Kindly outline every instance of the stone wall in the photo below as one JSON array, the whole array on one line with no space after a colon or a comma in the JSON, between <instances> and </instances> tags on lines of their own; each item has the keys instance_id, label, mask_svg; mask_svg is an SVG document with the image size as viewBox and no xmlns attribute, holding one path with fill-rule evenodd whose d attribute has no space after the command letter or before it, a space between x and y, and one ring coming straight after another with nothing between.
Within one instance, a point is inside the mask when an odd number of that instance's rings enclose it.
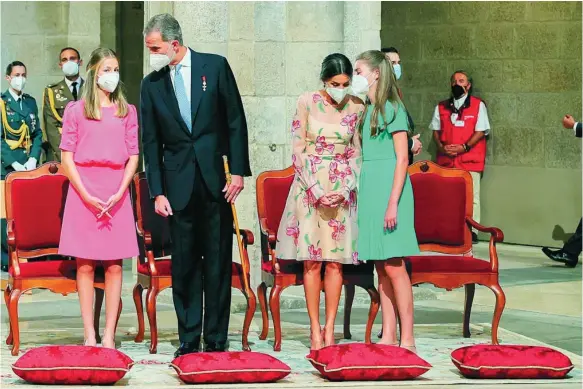
<instances>
[{"instance_id":1,"label":"stone wall","mask_svg":"<svg viewBox=\"0 0 583 389\"><path fill-rule=\"evenodd\" d=\"M252 279L255 285L260 279L259 239L255 193L255 180L262 171L282 168L291 165L291 140L289 128L298 96L303 92L320 88L321 84L318 79L321 62L326 55L335 52L343 52L353 59L359 52L380 46L380 2L347 3L339 2L177 2L169 4L162 2L146 2L145 19L158 13L171 12L181 23L185 44L198 51L220 54L227 57L235 75L244 104L249 130L250 152L253 177L246 180L246 188L237 203L241 228L251 229L257 237L256 247L251 248L250 255L253 265ZM150 72L149 67L145 64L145 73Z\"/></svg>"},{"instance_id":2,"label":"stone wall","mask_svg":"<svg viewBox=\"0 0 583 389\"><path fill-rule=\"evenodd\" d=\"M454 70L465 69L473 76L475 93L487 102L492 129L488 145L487 169L483 179L482 202L483 206L482 217L484 223L501 227L504 231L508 242L538 245L561 245L565 236L561 231L573 232L581 214L581 142L573 137L573 133L562 128L561 119L568 112L581 121L581 59L581 2L382 2L382 45L399 47L403 64L403 86L405 102L422 133L425 146L431 145L431 132L427 129L436 103L448 97L450 76ZM419 157L428 159L434 148ZM553 231L554 224L562 226Z\"/></svg>"},{"instance_id":3,"label":"stone wall","mask_svg":"<svg viewBox=\"0 0 583 389\"><path fill-rule=\"evenodd\" d=\"M58 66L59 58L59 52L63 47L72 46L80 51L82 58L88 59L91 51L100 45L100 2L48 2L18 1L18 2L0 2L1 36L0 63L3 75L7 64L15 60L19 60L26 64L28 69L28 79L25 91L37 99L40 108L43 90L46 85L63 78L63 74ZM2 76L2 91L7 90L7 84Z\"/></svg>"}]
</instances>

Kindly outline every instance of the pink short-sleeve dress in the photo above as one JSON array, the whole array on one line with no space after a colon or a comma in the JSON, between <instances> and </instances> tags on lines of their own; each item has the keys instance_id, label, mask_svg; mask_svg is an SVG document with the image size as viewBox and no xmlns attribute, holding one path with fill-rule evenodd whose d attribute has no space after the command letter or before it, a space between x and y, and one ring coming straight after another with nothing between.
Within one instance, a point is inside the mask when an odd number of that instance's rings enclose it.
<instances>
[{"instance_id":1,"label":"pink short-sleeve dress","mask_svg":"<svg viewBox=\"0 0 583 389\"><path fill-rule=\"evenodd\" d=\"M130 156L139 154L137 113L134 106L130 104L127 116L123 118L115 116L117 107L102 107L102 120L91 120L84 117L84 100L69 103L64 113L60 150L74 152L74 162L84 185L89 193L105 202L118 191L124 176L125 166ZM138 249L135 222L129 191L125 192L121 200L109 211L111 218L105 215L98 218L99 212L86 204L76 189L70 184L65 204L59 250L59 254L83 259L98 260L113 260L130 258L138 255Z\"/></svg>"}]
</instances>

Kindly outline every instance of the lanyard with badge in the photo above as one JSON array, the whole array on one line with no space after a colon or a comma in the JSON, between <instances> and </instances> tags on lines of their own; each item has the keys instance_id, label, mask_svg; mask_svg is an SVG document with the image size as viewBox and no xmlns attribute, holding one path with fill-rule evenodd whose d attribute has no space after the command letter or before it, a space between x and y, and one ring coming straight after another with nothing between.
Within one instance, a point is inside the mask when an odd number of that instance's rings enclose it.
<instances>
[{"instance_id":1,"label":"lanyard with badge","mask_svg":"<svg viewBox=\"0 0 583 389\"><path fill-rule=\"evenodd\" d=\"M449 106L450 109L452 113L451 114L450 119L452 124L456 127L464 127L465 123L463 119L463 111L465 107L466 102L460 106L460 109L456 108L453 100L451 100Z\"/></svg>"}]
</instances>

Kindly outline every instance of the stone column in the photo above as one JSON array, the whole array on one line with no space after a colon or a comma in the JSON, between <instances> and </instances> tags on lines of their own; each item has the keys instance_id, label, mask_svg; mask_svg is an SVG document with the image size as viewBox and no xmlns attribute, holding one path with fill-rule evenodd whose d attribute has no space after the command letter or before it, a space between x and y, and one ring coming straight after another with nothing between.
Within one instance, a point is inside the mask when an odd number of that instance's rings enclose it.
<instances>
[{"instance_id":1,"label":"stone column","mask_svg":"<svg viewBox=\"0 0 583 389\"><path fill-rule=\"evenodd\" d=\"M344 11L344 53L353 61L359 53L366 51L381 48L380 34L381 24L381 1L373 2L345 2Z\"/></svg>"}]
</instances>

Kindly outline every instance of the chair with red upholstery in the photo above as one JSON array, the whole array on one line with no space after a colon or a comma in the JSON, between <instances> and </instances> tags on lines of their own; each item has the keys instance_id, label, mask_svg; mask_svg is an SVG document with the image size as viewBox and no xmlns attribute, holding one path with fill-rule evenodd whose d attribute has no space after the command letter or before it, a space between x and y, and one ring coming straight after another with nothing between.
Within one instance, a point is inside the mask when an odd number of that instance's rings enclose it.
<instances>
[{"instance_id":1,"label":"chair with red upholstery","mask_svg":"<svg viewBox=\"0 0 583 389\"><path fill-rule=\"evenodd\" d=\"M447 169L428 161L420 161L408 167L413 189L415 205L415 228L420 249L424 252L439 253L443 255L422 255L409 257L412 268L412 284L430 283L437 287L450 290L464 286L466 295L463 325L463 337L470 337L469 323L471 310L476 284L486 286L494 292L496 300L492 324L492 343L498 344L497 334L499 323L505 304L505 295L499 283L499 268L496 243L503 241L503 233L499 228L482 226L472 219L473 211L473 194L472 179L469 172L457 169ZM490 234L489 249L489 260L483 260L473 256L471 231L472 227L479 231Z\"/></svg>"},{"instance_id":2,"label":"chair with red upholstery","mask_svg":"<svg viewBox=\"0 0 583 389\"><path fill-rule=\"evenodd\" d=\"M171 256L172 252L169 223L167 219L155 213L154 203L150 199L148 186L145 175L142 171L134 176L132 190L140 254L137 267L137 281L133 291L133 296L138 318L138 332L135 338L135 342L143 342L145 329L143 307L143 290L147 289L146 300L146 310L150 326L151 345L149 349L151 353L157 353L158 334L156 312L156 298L161 291L172 286L171 269ZM248 335L251 322L256 309L256 298L252 289L246 290L243 275L242 265L233 261L231 287L241 291L247 300L247 307L243 327L242 340L243 350L250 351L248 340ZM246 248L254 243L254 237L251 231L245 230L239 230L244 248L244 259L249 270L249 260ZM245 274L247 278L250 284L250 274Z\"/></svg>"},{"instance_id":3,"label":"chair with red upholstery","mask_svg":"<svg viewBox=\"0 0 583 389\"><path fill-rule=\"evenodd\" d=\"M276 236L289 192L294 178L295 169L291 166L283 170L262 172L257 179L256 192L258 213L261 231L262 269L262 281L258 288L258 295L262 316L262 331L259 338L265 340L268 334L269 320L267 309L267 287L272 288L270 293L269 304L273 320L275 334L274 351L281 351L281 343L280 295L286 287L303 285L303 263L295 260L277 260L276 255ZM365 342L370 344L372 327L378 311L380 299L374 284L374 268L372 262L365 264L343 266L343 284L351 286L358 286L366 290L370 294L371 302L365 334ZM345 332L345 338L350 338L349 326L352 303L354 295L347 295L344 320Z\"/></svg>"},{"instance_id":4,"label":"chair with red upholstery","mask_svg":"<svg viewBox=\"0 0 583 389\"><path fill-rule=\"evenodd\" d=\"M9 276L8 285L4 292L4 296L9 315L10 331L5 343L12 346L12 355L18 355L20 342L18 307L19 298L24 292L34 289L45 289L64 295L76 292L76 262L58 255L61 227L65 201L69 186L69 182L58 163L47 163L32 171L14 172L7 175L5 186L6 210L9 257ZM95 327L97 338L99 338L99 316L104 293L96 293L95 314ZM105 287L103 268L98 266L95 276L95 287L102 291ZM118 319L122 309L120 300ZM39 193L42 193L42 200L39 200ZM21 264L20 259L28 260Z\"/></svg>"}]
</instances>

